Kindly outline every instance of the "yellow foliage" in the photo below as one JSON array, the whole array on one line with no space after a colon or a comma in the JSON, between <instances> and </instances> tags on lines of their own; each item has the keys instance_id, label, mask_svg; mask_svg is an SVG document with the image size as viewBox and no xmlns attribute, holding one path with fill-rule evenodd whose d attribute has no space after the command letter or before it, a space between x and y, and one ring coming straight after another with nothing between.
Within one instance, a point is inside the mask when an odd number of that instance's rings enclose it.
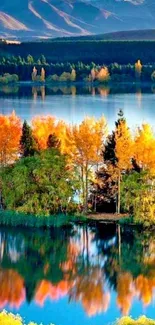
<instances>
[{"instance_id":1,"label":"yellow foliage","mask_svg":"<svg viewBox=\"0 0 155 325\"><path fill-rule=\"evenodd\" d=\"M107 127L105 118L103 117L97 120L93 117L86 117L79 126L75 125L68 130L68 134L70 141L70 150L74 153L73 158L77 164L81 165L86 164L90 165L94 165L102 160L102 157L100 156L101 150L102 152L104 138L107 132Z\"/></svg>"},{"instance_id":2,"label":"yellow foliage","mask_svg":"<svg viewBox=\"0 0 155 325\"><path fill-rule=\"evenodd\" d=\"M134 157L141 168L146 169L155 170L155 138L152 130L150 125L148 124L143 124L141 128L138 128L137 133L135 137L135 144Z\"/></svg>"},{"instance_id":3,"label":"yellow foliage","mask_svg":"<svg viewBox=\"0 0 155 325\"><path fill-rule=\"evenodd\" d=\"M35 81L36 79L37 74L37 70L34 66L32 74L32 81Z\"/></svg>"},{"instance_id":4,"label":"yellow foliage","mask_svg":"<svg viewBox=\"0 0 155 325\"><path fill-rule=\"evenodd\" d=\"M130 317L126 316L127 317L123 317L115 323L117 324L115 325L155 325L155 321L151 319L146 318L146 316L142 316L136 320L135 320Z\"/></svg>"},{"instance_id":5,"label":"yellow foliage","mask_svg":"<svg viewBox=\"0 0 155 325\"><path fill-rule=\"evenodd\" d=\"M102 69L97 73L96 78L99 82L108 82L110 78L110 75L107 67L102 67L104 68L100 68Z\"/></svg>"},{"instance_id":6,"label":"yellow foliage","mask_svg":"<svg viewBox=\"0 0 155 325\"><path fill-rule=\"evenodd\" d=\"M76 73L75 69L72 69L70 76L70 80L72 81L76 81Z\"/></svg>"},{"instance_id":7,"label":"yellow foliage","mask_svg":"<svg viewBox=\"0 0 155 325\"><path fill-rule=\"evenodd\" d=\"M118 294L117 299L117 303L121 310L123 315L128 315L129 312L131 307L133 295L132 286L133 279L130 273L126 272L119 274L117 280L117 290Z\"/></svg>"},{"instance_id":8,"label":"yellow foliage","mask_svg":"<svg viewBox=\"0 0 155 325\"><path fill-rule=\"evenodd\" d=\"M19 315L13 315L12 313L8 313L5 311L4 311L0 313L0 325L25 325L25 323ZM37 325L36 323L32 322L31 322L27 325Z\"/></svg>"},{"instance_id":9,"label":"yellow foliage","mask_svg":"<svg viewBox=\"0 0 155 325\"><path fill-rule=\"evenodd\" d=\"M133 148L134 150L133 142L130 131L125 120L121 120L119 123L115 133L115 140L116 144L115 151L118 161L117 165L120 170L125 170L131 167L131 160L133 156Z\"/></svg>"},{"instance_id":10,"label":"yellow foliage","mask_svg":"<svg viewBox=\"0 0 155 325\"><path fill-rule=\"evenodd\" d=\"M41 73L41 81L43 81L44 83L45 79L45 70L42 66Z\"/></svg>"},{"instance_id":11,"label":"yellow foliage","mask_svg":"<svg viewBox=\"0 0 155 325\"><path fill-rule=\"evenodd\" d=\"M136 77L140 78L142 70L142 65L140 60L138 60L135 64L135 69Z\"/></svg>"}]
</instances>

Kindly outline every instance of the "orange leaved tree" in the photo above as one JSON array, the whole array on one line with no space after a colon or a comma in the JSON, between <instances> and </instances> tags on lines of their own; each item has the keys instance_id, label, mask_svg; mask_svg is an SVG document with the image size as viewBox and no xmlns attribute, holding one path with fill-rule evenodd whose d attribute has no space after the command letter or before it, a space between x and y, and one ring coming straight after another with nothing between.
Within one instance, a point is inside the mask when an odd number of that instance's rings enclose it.
<instances>
[{"instance_id":1,"label":"orange leaved tree","mask_svg":"<svg viewBox=\"0 0 155 325\"><path fill-rule=\"evenodd\" d=\"M154 171L155 169L155 139L153 131L150 125L148 124L143 124L142 127L137 129L137 132L135 138L135 144L134 157L138 165L144 170Z\"/></svg>"},{"instance_id":2,"label":"orange leaved tree","mask_svg":"<svg viewBox=\"0 0 155 325\"><path fill-rule=\"evenodd\" d=\"M37 116L33 118L32 123L33 136L37 141L40 149L46 149L47 147L47 143L49 135L53 134L55 131L55 125L56 121L55 117L51 116Z\"/></svg>"},{"instance_id":3,"label":"orange leaved tree","mask_svg":"<svg viewBox=\"0 0 155 325\"><path fill-rule=\"evenodd\" d=\"M19 146L22 128L21 120L16 115L14 111L13 111L11 115L8 116L0 115L0 164L3 166L7 165L6 164L14 162L18 157L19 151Z\"/></svg>"},{"instance_id":4,"label":"orange leaved tree","mask_svg":"<svg viewBox=\"0 0 155 325\"><path fill-rule=\"evenodd\" d=\"M118 196L117 209L117 213L120 213L120 202L121 184L121 176L122 172L132 167L133 149L134 149L133 142L131 135L130 130L127 125L126 121L123 117L122 119L120 119L115 131L115 153L117 160L116 164L118 171Z\"/></svg>"}]
</instances>

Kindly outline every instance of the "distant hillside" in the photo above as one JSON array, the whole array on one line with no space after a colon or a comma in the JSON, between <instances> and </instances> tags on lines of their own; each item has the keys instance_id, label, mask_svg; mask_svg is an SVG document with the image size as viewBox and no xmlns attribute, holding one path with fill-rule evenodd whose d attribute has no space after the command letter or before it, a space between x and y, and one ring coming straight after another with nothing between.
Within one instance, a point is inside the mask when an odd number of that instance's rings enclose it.
<instances>
[{"instance_id":1,"label":"distant hillside","mask_svg":"<svg viewBox=\"0 0 155 325\"><path fill-rule=\"evenodd\" d=\"M7 38L19 38L26 39L60 37L83 36L95 34L107 33L115 31L127 30L154 29L155 27L155 1L151 0L0 0L0 37ZM112 36L108 35L105 37L114 37L112 33ZM119 37L124 37L121 33ZM138 36L136 33L136 40Z\"/></svg>"},{"instance_id":2,"label":"distant hillside","mask_svg":"<svg viewBox=\"0 0 155 325\"><path fill-rule=\"evenodd\" d=\"M140 30L124 31L108 33L95 35L80 36L57 38L47 40L49 41L92 41L94 40L113 41L154 41L155 39L155 29L148 29L146 30ZM46 39L45 42L47 41Z\"/></svg>"},{"instance_id":3,"label":"distant hillside","mask_svg":"<svg viewBox=\"0 0 155 325\"><path fill-rule=\"evenodd\" d=\"M35 59L39 59L42 53L44 55L49 63L58 63L71 62L75 63L80 61L84 63L89 64L93 62L101 64L108 64L116 62L123 65L129 63L134 64L139 58L143 64L154 63L155 61L155 41L127 41L85 40L70 40L60 39L62 40L57 40L42 42L27 42L19 44L7 44L3 42L0 43L0 57L20 56L26 58L30 53Z\"/></svg>"},{"instance_id":4,"label":"distant hillside","mask_svg":"<svg viewBox=\"0 0 155 325\"><path fill-rule=\"evenodd\" d=\"M103 35L99 35L98 34L97 39L110 40L116 40L120 41L129 40L133 41L140 40L144 40L146 41L151 40L155 40L155 29L145 29L147 30L142 30L124 31L109 33L107 33Z\"/></svg>"}]
</instances>

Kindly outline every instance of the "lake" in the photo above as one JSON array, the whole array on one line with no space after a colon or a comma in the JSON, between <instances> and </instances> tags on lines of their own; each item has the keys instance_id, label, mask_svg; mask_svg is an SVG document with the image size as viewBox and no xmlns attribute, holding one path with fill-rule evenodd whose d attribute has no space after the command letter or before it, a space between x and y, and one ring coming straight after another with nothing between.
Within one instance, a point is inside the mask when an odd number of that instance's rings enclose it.
<instances>
[{"instance_id":1,"label":"lake","mask_svg":"<svg viewBox=\"0 0 155 325\"><path fill-rule=\"evenodd\" d=\"M43 321L44 325L51 323L58 325L80 325L95 325L108 324L120 316L129 314L135 317L144 314L154 319L155 259L155 234L141 233L135 229L121 227L111 224L98 223L94 222L88 225L73 225L61 228L52 228L48 231L38 230L28 230L0 228L0 308L16 313L20 313L27 322L31 320L39 323Z\"/></svg>"},{"instance_id":2,"label":"lake","mask_svg":"<svg viewBox=\"0 0 155 325\"><path fill-rule=\"evenodd\" d=\"M47 87L33 87L29 85L21 86L0 86L0 114L9 114L14 110L23 120L25 119L30 122L33 117L37 115L52 115L71 123L78 123L86 116L92 116L99 117L104 114L108 122L109 130L110 130L114 127L114 123L117 119L117 115L120 109L122 109L130 127L132 128L146 122L154 126L155 122L155 86L147 85L141 87L134 84L109 87L108 86L96 87L87 86L83 87L79 86L75 86Z\"/></svg>"},{"instance_id":3,"label":"lake","mask_svg":"<svg viewBox=\"0 0 155 325\"><path fill-rule=\"evenodd\" d=\"M112 224L108 225L100 222L87 225L79 225L61 228L52 228L47 231L0 228L0 308L16 313L20 313L27 323L30 320L47 325L51 323L58 325L94 325L108 324L123 315L131 315L137 317L143 314L154 319L155 295L155 238L154 233L141 233L135 229L120 227ZM18 86L13 87L7 86L0 87L0 114L10 114L14 109L23 121L25 119L30 122L35 115L53 115L70 123L79 123L84 117L89 115L99 117L104 114L108 122L110 131L114 126L118 113L121 108L131 129L145 122L150 123L154 128L155 122L155 87L148 85L142 88L135 85L127 85L116 87L84 87L78 86L44 87Z\"/></svg>"}]
</instances>

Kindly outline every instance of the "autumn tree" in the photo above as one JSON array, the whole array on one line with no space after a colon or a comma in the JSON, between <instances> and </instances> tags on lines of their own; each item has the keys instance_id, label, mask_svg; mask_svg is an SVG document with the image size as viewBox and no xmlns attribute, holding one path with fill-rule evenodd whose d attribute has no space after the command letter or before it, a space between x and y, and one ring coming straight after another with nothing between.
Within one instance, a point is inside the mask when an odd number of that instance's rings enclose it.
<instances>
[{"instance_id":1,"label":"autumn tree","mask_svg":"<svg viewBox=\"0 0 155 325\"><path fill-rule=\"evenodd\" d=\"M32 81L35 81L37 76L37 70L34 66L32 73Z\"/></svg>"},{"instance_id":2,"label":"autumn tree","mask_svg":"<svg viewBox=\"0 0 155 325\"><path fill-rule=\"evenodd\" d=\"M138 60L135 64L135 75L137 80L140 80L142 71L142 65L140 60Z\"/></svg>"},{"instance_id":3,"label":"autumn tree","mask_svg":"<svg viewBox=\"0 0 155 325\"><path fill-rule=\"evenodd\" d=\"M150 125L148 124L143 124L141 128L138 128L135 136L134 143L135 148L134 153L134 157L137 163L140 167L143 170L147 170L154 171L155 169L155 139L153 131Z\"/></svg>"},{"instance_id":4,"label":"autumn tree","mask_svg":"<svg viewBox=\"0 0 155 325\"><path fill-rule=\"evenodd\" d=\"M40 149L46 149L48 146L48 142L49 136L54 134L57 138L59 142L60 146L60 151L63 153L67 153L65 152L69 150L66 147L66 134L67 126L65 122L61 120L57 121L55 117L51 116L36 116L32 121L32 129L34 138L36 139Z\"/></svg>"},{"instance_id":5,"label":"autumn tree","mask_svg":"<svg viewBox=\"0 0 155 325\"><path fill-rule=\"evenodd\" d=\"M33 118L32 123L32 129L34 138L37 140L38 144L40 149L46 149L47 147L47 143L49 135L55 133L55 125L56 121L55 117L51 116L37 116Z\"/></svg>"},{"instance_id":6,"label":"autumn tree","mask_svg":"<svg viewBox=\"0 0 155 325\"><path fill-rule=\"evenodd\" d=\"M37 145L36 141L33 136L31 127L30 127L26 121L24 121L22 129L22 133L20 141L20 146L21 156L24 157L33 156L37 151Z\"/></svg>"},{"instance_id":7,"label":"autumn tree","mask_svg":"<svg viewBox=\"0 0 155 325\"><path fill-rule=\"evenodd\" d=\"M44 82L45 80L45 70L42 66L41 71L41 81Z\"/></svg>"},{"instance_id":8,"label":"autumn tree","mask_svg":"<svg viewBox=\"0 0 155 325\"><path fill-rule=\"evenodd\" d=\"M8 116L0 115L0 164L3 165L14 162L18 157L20 140L21 134L21 121L16 115L14 111L13 111L11 115Z\"/></svg>"},{"instance_id":9,"label":"autumn tree","mask_svg":"<svg viewBox=\"0 0 155 325\"><path fill-rule=\"evenodd\" d=\"M102 159L101 154L106 133L107 129L106 121L104 116L97 120L94 118L86 117L79 126L75 125L67 130L67 136L68 134L67 141L66 149L72 160L75 165L78 166L81 183L82 191L82 200L84 207L86 213L88 208L88 203L89 181L90 175L94 170L94 168L98 169L98 166Z\"/></svg>"},{"instance_id":10,"label":"autumn tree","mask_svg":"<svg viewBox=\"0 0 155 325\"><path fill-rule=\"evenodd\" d=\"M94 68L94 66L91 70L91 74L90 72L91 76L91 80L93 83L96 77L96 72Z\"/></svg>"},{"instance_id":11,"label":"autumn tree","mask_svg":"<svg viewBox=\"0 0 155 325\"><path fill-rule=\"evenodd\" d=\"M71 72L70 79L72 81L76 81L76 70L74 69L73 68Z\"/></svg>"},{"instance_id":12,"label":"autumn tree","mask_svg":"<svg viewBox=\"0 0 155 325\"><path fill-rule=\"evenodd\" d=\"M96 79L100 82L108 82L110 79L110 75L107 67L102 67L98 73L97 72Z\"/></svg>"},{"instance_id":13,"label":"autumn tree","mask_svg":"<svg viewBox=\"0 0 155 325\"><path fill-rule=\"evenodd\" d=\"M132 167L133 149L133 142L130 131L128 127L125 119L122 119L119 123L116 129L115 134L115 143L116 141L115 149L115 153L117 160L116 166L118 170L118 196L117 209L117 213L120 213L120 203L121 183L121 176L122 172L127 170L131 168Z\"/></svg>"}]
</instances>

